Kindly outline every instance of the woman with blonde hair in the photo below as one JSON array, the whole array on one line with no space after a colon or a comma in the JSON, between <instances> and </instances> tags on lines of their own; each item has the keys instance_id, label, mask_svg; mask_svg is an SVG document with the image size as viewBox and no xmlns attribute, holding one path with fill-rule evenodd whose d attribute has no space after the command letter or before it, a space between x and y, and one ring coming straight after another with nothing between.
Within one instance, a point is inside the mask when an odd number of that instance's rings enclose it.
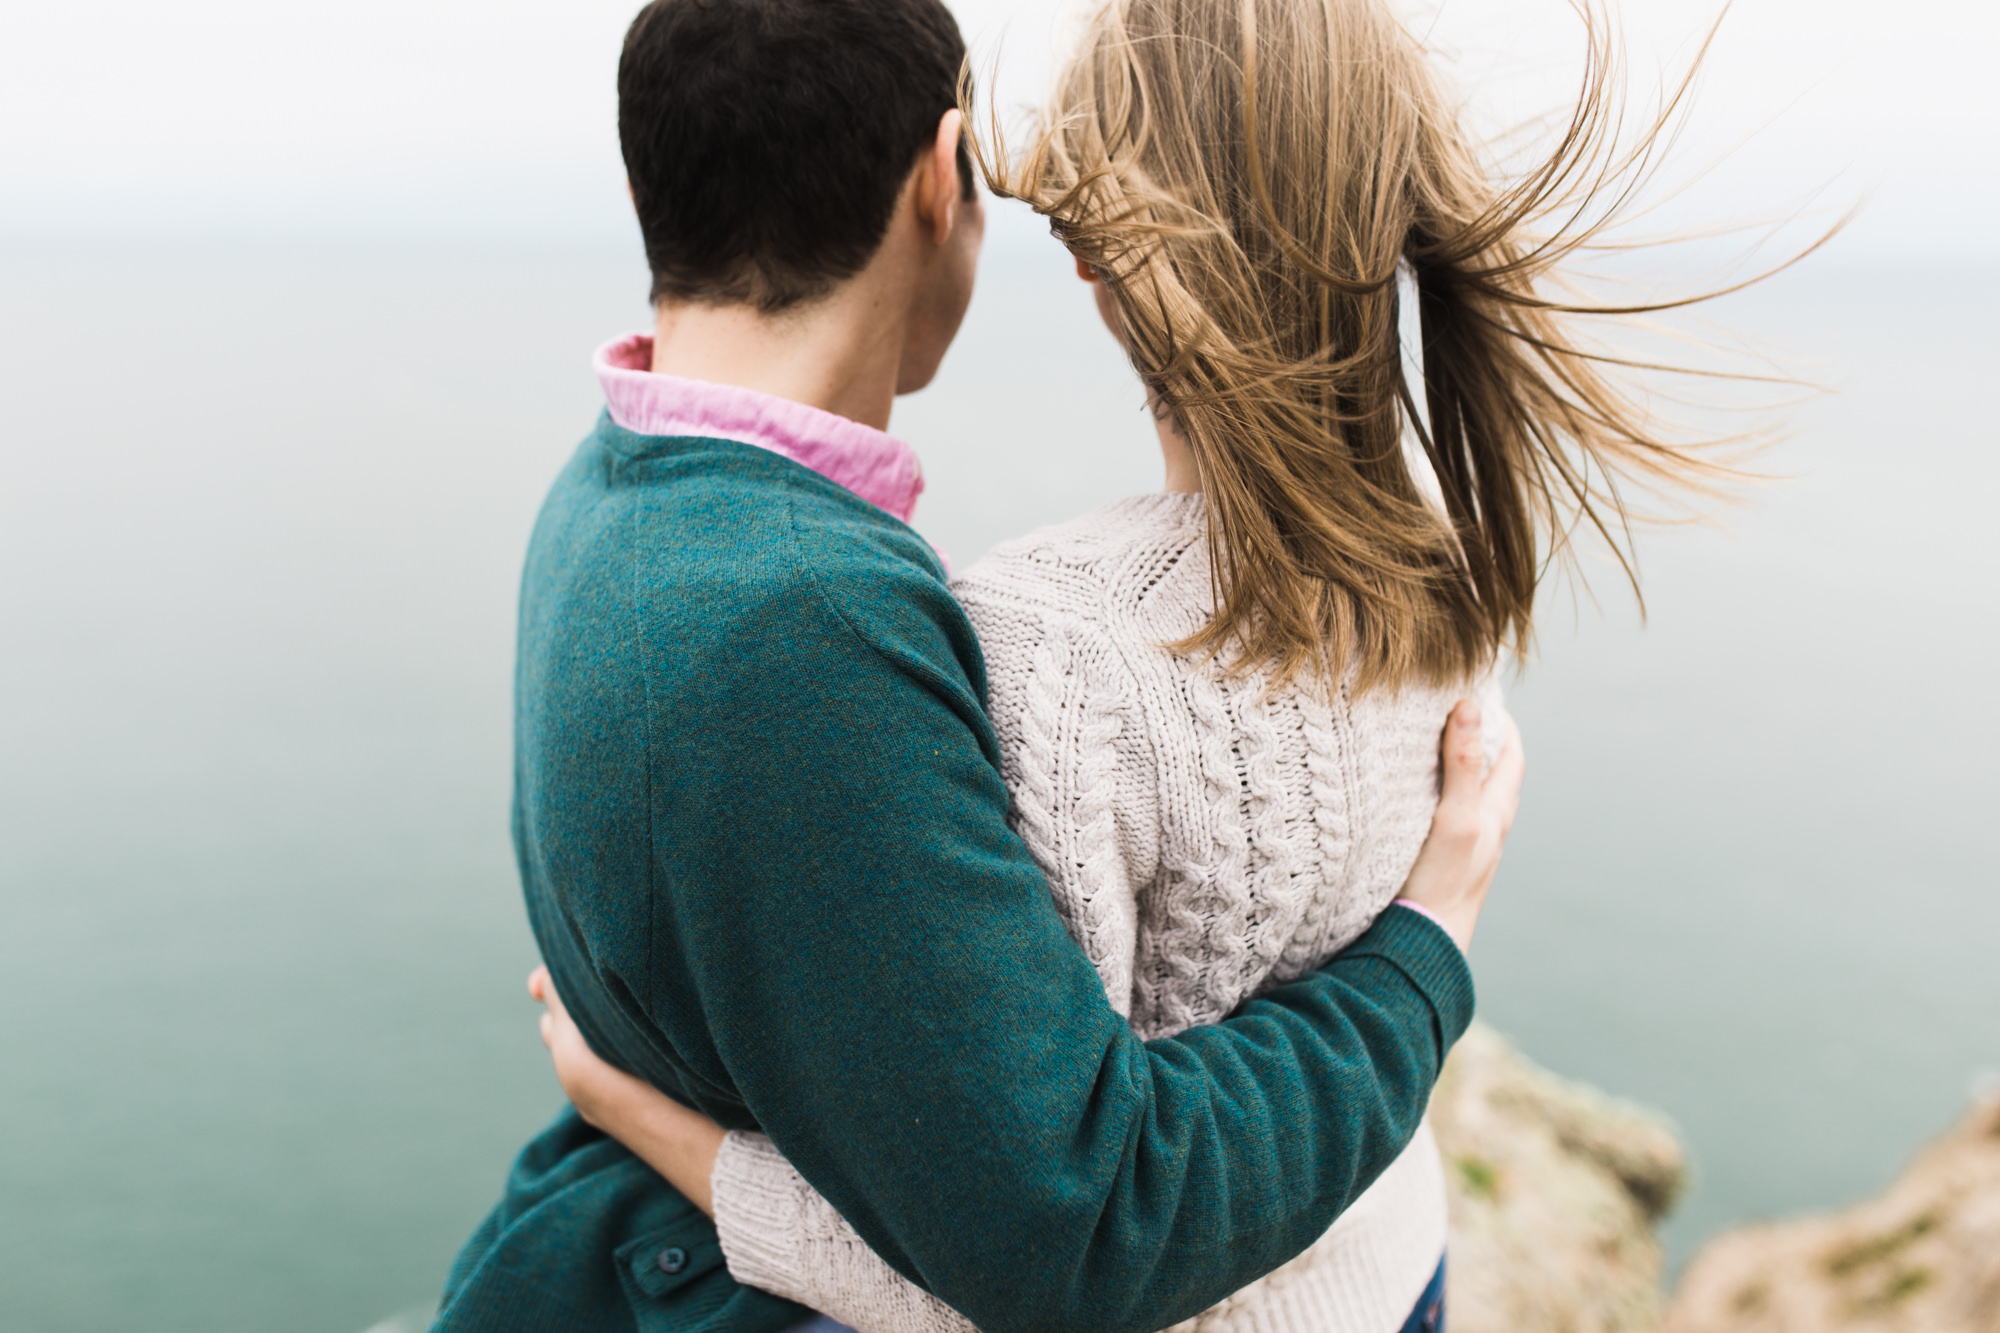
<instances>
[{"instance_id":1,"label":"woman with blonde hair","mask_svg":"<svg viewBox=\"0 0 2000 1333\"><path fill-rule=\"evenodd\" d=\"M1149 391L1164 461L1166 486L1002 546L953 582L980 637L1016 828L1046 873L1057 908L1137 1035L1150 1039L1214 1021L1341 951L1397 900L1437 806L1440 731L1462 695L1481 693L1490 758L1514 745L1492 684L1499 659L1528 640L1538 582L1579 521L1611 536L1628 518L1618 485L1701 484L1715 469L1666 439L1567 325L1579 309L1554 298L1564 262L1596 233L1591 207L1645 163L1613 153L1609 74L1601 63L1554 155L1511 185L1484 164L1420 46L1383 0L1112 0L1094 16L1024 154L974 145L990 187L1047 215ZM732 1275L870 1333L966 1328L963 1317L880 1260L764 1137L721 1130L591 1056L539 975L558 1072L582 1112L712 1209ZM1442 1168L1426 1129L1315 1245L1182 1328L1300 1333L1438 1326L1446 1225ZM675 1136L706 1151L650 1151ZM1421 324L1421 350L1405 346L1404 324Z\"/></svg>"}]
</instances>

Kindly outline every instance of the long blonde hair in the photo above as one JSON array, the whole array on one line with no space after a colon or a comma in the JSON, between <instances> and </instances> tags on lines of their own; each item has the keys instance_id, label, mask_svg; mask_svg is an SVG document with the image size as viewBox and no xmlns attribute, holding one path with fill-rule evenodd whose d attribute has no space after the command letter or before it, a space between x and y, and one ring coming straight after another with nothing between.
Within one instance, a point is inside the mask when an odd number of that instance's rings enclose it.
<instances>
[{"instance_id":1,"label":"long blonde hair","mask_svg":"<svg viewBox=\"0 0 2000 1333\"><path fill-rule=\"evenodd\" d=\"M1650 166L1672 108L1630 149L1615 142L1621 110L1603 26L1586 7L1593 65L1561 141L1532 169L1506 180L1482 159L1419 44L1382 0L1110 0L1092 19L1025 151L1009 163L995 122L976 154L994 192L1028 202L1112 290L1134 367L1189 443L1208 499L1215 616L1178 648L1292 678L1302 671L1353 671L1358 688L1462 681L1487 667L1501 645L1526 646L1538 584L1579 523L1604 535L1623 562L1631 484L1656 492L1709 487L1729 470L1703 450L1669 439L1619 372L1634 368L1583 343L1572 316L1622 313L1560 300L1565 261L1593 239ZM1398 265L1413 269L1422 322L1423 383L1407 383L1399 344ZM1427 505L1402 448L1406 425L1416 430L1442 492L1444 515Z\"/></svg>"}]
</instances>

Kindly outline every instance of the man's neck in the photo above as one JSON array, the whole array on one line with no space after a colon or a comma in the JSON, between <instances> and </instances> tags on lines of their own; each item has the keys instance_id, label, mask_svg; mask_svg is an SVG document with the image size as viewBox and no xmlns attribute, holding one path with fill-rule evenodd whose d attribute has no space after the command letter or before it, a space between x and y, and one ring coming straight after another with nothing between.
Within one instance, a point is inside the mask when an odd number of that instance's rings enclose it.
<instances>
[{"instance_id":1,"label":"man's neck","mask_svg":"<svg viewBox=\"0 0 2000 1333\"><path fill-rule=\"evenodd\" d=\"M881 430L887 429L896 392L904 342L904 320L897 315L905 305L879 284L858 279L807 305L770 316L744 304L712 305L667 300L658 306L652 368L655 372L753 390L812 406Z\"/></svg>"}]
</instances>

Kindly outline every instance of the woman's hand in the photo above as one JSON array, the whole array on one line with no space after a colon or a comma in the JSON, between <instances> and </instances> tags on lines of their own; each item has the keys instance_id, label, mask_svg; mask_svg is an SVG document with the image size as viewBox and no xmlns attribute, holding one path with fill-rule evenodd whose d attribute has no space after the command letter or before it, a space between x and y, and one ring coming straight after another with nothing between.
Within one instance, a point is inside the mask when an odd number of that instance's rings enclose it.
<instances>
[{"instance_id":1,"label":"woman's hand","mask_svg":"<svg viewBox=\"0 0 2000 1333\"><path fill-rule=\"evenodd\" d=\"M546 967L538 967L528 978L528 993L546 1007L538 1022L542 1041L551 1054L560 1085L585 1121L602 1130L598 1107L616 1102L620 1081L631 1077L602 1060L592 1051L564 1007Z\"/></svg>"},{"instance_id":2,"label":"woman's hand","mask_svg":"<svg viewBox=\"0 0 2000 1333\"><path fill-rule=\"evenodd\" d=\"M1431 913L1464 951L1469 949L1477 921L1517 811L1525 766L1519 729L1509 717L1504 747L1489 771L1485 771L1481 708L1468 698L1456 704L1441 738L1442 791L1429 834L1399 896Z\"/></svg>"},{"instance_id":3,"label":"woman's hand","mask_svg":"<svg viewBox=\"0 0 2000 1333\"><path fill-rule=\"evenodd\" d=\"M592 1051L565 1009L545 966L536 968L527 982L530 995L547 1006L539 1022L542 1039L552 1056L559 1081L582 1118L632 1151L705 1213L714 1216L711 1176L726 1133L719 1125L642 1081L606 1063Z\"/></svg>"}]
</instances>

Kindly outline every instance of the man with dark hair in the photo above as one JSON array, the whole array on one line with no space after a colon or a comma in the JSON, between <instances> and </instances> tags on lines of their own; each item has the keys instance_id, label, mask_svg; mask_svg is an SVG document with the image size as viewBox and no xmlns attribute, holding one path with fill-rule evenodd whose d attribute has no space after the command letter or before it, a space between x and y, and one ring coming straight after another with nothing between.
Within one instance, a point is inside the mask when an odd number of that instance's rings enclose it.
<instances>
[{"instance_id":1,"label":"man with dark hair","mask_svg":"<svg viewBox=\"0 0 2000 1333\"><path fill-rule=\"evenodd\" d=\"M515 840L531 921L554 983L594 1051L730 1129L761 1129L888 1263L992 1333L1147 1333L1191 1316L1303 1251L1411 1140L1445 1051L1471 1016L1471 978L1451 938L1416 912L1391 912L1345 954L1220 1024L1143 1045L1112 1009L1088 960L1063 929L1035 860L1010 831L979 646L932 550L906 525L922 482L911 450L884 433L895 396L930 382L969 302L984 218L966 166L956 92L964 46L940 0L654 0L632 24L620 70L620 131L652 273L657 327L599 351L608 411L552 489L527 556L517 686ZM780 1331L812 1314L731 1279L710 1218L570 1109L522 1152L499 1203L453 1265L439 1329Z\"/></svg>"},{"instance_id":2,"label":"man with dark hair","mask_svg":"<svg viewBox=\"0 0 2000 1333\"><path fill-rule=\"evenodd\" d=\"M652 300L749 305L769 315L822 295L863 268L878 249L913 160L937 135L941 112L955 106L964 50L956 25L942 5L833 0L815 3L653 4L632 24L619 72L619 132L653 280ZM961 146L957 158L965 197L976 197L970 163Z\"/></svg>"}]
</instances>

